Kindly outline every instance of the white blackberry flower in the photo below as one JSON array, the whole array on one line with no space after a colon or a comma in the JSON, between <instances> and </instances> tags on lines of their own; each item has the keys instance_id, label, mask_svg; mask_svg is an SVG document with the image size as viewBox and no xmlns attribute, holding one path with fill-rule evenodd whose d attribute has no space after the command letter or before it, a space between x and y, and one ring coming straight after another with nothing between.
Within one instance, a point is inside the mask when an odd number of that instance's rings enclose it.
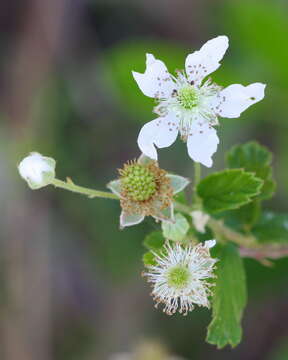
<instances>
[{"instance_id":1,"label":"white blackberry flower","mask_svg":"<svg viewBox=\"0 0 288 360\"><path fill-rule=\"evenodd\" d=\"M164 251L160 254L155 254L155 260L157 264L153 266L149 266L148 271L143 274L152 285L153 290L151 294L156 302L156 308L160 303L164 306L163 311L170 316L177 312L185 315L194 309L194 305L209 307L210 306L208 298L211 294L211 288L212 284L205 279L214 278L213 271L217 259L211 258L209 249L216 244L216 240L210 240L195 246L182 247L179 243L172 246L166 245Z\"/></svg>"},{"instance_id":2,"label":"white blackberry flower","mask_svg":"<svg viewBox=\"0 0 288 360\"><path fill-rule=\"evenodd\" d=\"M208 167L212 167L212 155L216 152L219 141L216 131L213 126L218 125L218 117L235 118L239 117L242 112L252 105L264 98L265 85L261 83L255 83L245 86L238 84L231 85L223 89L209 79L203 81L208 75L217 69L228 47L228 38L224 36L219 36L203 44L201 49L188 55L185 62L185 71L178 71L176 77L170 74L162 61L155 59L152 54L146 54L146 70L143 74L133 71L133 76L144 95L155 98L158 104L153 111L160 117L145 124L140 131L138 138L138 145L143 153L153 159L157 160L157 152L155 147L162 148L172 145L180 132L181 137L187 144L189 156L195 161Z\"/></svg>"}]
</instances>

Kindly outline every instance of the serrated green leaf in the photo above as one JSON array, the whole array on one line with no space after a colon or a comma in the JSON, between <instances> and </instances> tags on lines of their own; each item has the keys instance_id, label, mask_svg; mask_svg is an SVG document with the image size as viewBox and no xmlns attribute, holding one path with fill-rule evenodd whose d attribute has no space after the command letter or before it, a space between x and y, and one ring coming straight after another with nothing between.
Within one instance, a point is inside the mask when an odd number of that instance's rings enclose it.
<instances>
[{"instance_id":1,"label":"serrated green leaf","mask_svg":"<svg viewBox=\"0 0 288 360\"><path fill-rule=\"evenodd\" d=\"M271 169L272 153L268 149L254 141L241 145L237 145L232 148L227 154L227 163L229 168L233 169L237 168L241 168L248 172L253 172L255 176L262 179L264 183L258 198L263 199L269 198L274 194L276 185L274 180L272 178L272 167Z\"/></svg>"},{"instance_id":2,"label":"serrated green leaf","mask_svg":"<svg viewBox=\"0 0 288 360\"><path fill-rule=\"evenodd\" d=\"M228 244L221 248L217 256L219 260L217 264L216 274L217 278L212 303L212 320L209 326L206 340L211 344L213 344L220 348L230 344L233 348L240 343L242 335L241 321L244 309L247 299L247 295L245 273L243 263L236 247L232 244Z\"/></svg>"},{"instance_id":3,"label":"serrated green leaf","mask_svg":"<svg viewBox=\"0 0 288 360\"><path fill-rule=\"evenodd\" d=\"M144 253L143 258L142 257L144 265L148 267L150 266L154 266L158 264L157 263L155 259L155 255L149 251L149 252Z\"/></svg>"},{"instance_id":4,"label":"serrated green leaf","mask_svg":"<svg viewBox=\"0 0 288 360\"><path fill-rule=\"evenodd\" d=\"M152 250L156 251L161 249L163 247L165 240L161 232L160 231L156 231L147 235L144 240L143 244L148 250Z\"/></svg>"},{"instance_id":5,"label":"serrated green leaf","mask_svg":"<svg viewBox=\"0 0 288 360\"><path fill-rule=\"evenodd\" d=\"M203 202L204 207L208 213L214 213L238 208L250 202L254 196L258 195L263 184L262 180L258 178L253 174L240 169L233 169L229 170L226 170L212 174L207 177L200 182L197 187L197 192Z\"/></svg>"},{"instance_id":6,"label":"serrated green leaf","mask_svg":"<svg viewBox=\"0 0 288 360\"><path fill-rule=\"evenodd\" d=\"M274 243L288 243L288 214L279 214L271 212L264 212L259 221L252 230L252 233L255 235L259 242Z\"/></svg>"},{"instance_id":7,"label":"serrated green leaf","mask_svg":"<svg viewBox=\"0 0 288 360\"><path fill-rule=\"evenodd\" d=\"M261 208L260 201L256 200L253 201L235 210L226 212L222 215L225 219L225 223L226 222L238 230L244 230L249 231L253 225L254 226L257 223L261 214Z\"/></svg>"},{"instance_id":8,"label":"serrated green leaf","mask_svg":"<svg viewBox=\"0 0 288 360\"><path fill-rule=\"evenodd\" d=\"M175 222L173 223L166 222L162 222L162 228L163 234L165 238L174 241L182 241L185 237L189 229L189 224L187 220L182 214L178 213L175 216Z\"/></svg>"},{"instance_id":9,"label":"serrated green leaf","mask_svg":"<svg viewBox=\"0 0 288 360\"><path fill-rule=\"evenodd\" d=\"M259 199L266 199L271 198L274 194L276 190L276 182L272 179L266 179L264 182L263 187L261 191L261 194L259 195Z\"/></svg>"},{"instance_id":10,"label":"serrated green leaf","mask_svg":"<svg viewBox=\"0 0 288 360\"><path fill-rule=\"evenodd\" d=\"M253 226L258 220L261 213L260 201L254 200L254 201L243 206L240 209L236 210L239 219L246 228L247 229Z\"/></svg>"}]
</instances>

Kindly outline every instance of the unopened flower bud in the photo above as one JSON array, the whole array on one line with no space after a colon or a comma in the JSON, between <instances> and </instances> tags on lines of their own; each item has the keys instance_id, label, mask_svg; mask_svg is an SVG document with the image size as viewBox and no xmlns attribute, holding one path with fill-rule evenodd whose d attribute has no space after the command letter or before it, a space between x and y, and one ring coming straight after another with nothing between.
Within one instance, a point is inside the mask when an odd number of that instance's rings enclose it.
<instances>
[{"instance_id":1,"label":"unopened flower bud","mask_svg":"<svg viewBox=\"0 0 288 360\"><path fill-rule=\"evenodd\" d=\"M205 233L205 227L209 220L209 215L199 210L196 210L191 213L193 224L196 230L201 233Z\"/></svg>"},{"instance_id":2,"label":"unopened flower bud","mask_svg":"<svg viewBox=\"0 0 288 360\"><path fill-rule=\"evenodd\" d=\"M51 183L55 176L55 169L56 163L53 158L45 157L38 153L33 152L22 160L18 166L19 172L22 178L26 180L30 188L34 190L46 186Z\"/></svg>"}]
</instances>

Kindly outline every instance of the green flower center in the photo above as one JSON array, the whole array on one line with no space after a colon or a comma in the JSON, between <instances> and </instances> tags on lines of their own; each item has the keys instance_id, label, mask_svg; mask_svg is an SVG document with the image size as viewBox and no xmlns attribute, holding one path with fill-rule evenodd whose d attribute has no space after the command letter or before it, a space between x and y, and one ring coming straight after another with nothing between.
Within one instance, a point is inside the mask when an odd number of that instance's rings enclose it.
<instances>
[{"instance_id":1,"label":"green flower center","mask_svg":"<svg viewBox=\"0 0 288 360\"><path fill-rule=\"evenodd\" d=\"M167 280L169 286L172 287L179 289L184 288L186 287L190 279L190 272L186 266L182 265L178 265L170 269L168 273Z\"/></svg>"},{"instance_id":2,"label":"green flower center","mask_svg":"<svg viewBox=\"0 0 288 360\"><path fill-rule=\"evenodd\" d=\"M155 194L157 187L154 174L148 169L142 165L138 164L130 164L125 170L122 174L122 185L126 192L128 197L135 201L144 201L149 199Z\"/></svg>"},{"instance_id":3,"label":"green flower center","mask_svg":"<svg viewBox=\"0 0 288 360\"><path fill-rule=\"evenodd\" d=\"M191 86L186 86L188 87L184 87L179 90L178 89L178 94L177 98L182 107L188 110L192 109L193 107L197 106L198 100L198 98L196 90Z\"/></svg>"}]
</instances>

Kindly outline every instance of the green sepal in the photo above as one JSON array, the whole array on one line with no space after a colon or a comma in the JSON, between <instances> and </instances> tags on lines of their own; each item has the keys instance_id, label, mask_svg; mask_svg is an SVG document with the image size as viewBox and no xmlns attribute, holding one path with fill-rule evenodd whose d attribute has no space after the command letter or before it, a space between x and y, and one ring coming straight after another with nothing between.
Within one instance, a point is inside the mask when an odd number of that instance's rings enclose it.
<instances>
[{"instance_id":1,"label":"green sepal","mask_svg":"<svg viewBox=\"0 0 288 360\"><path fill-rule=\"evenodd\" d=\"M174 223L164 222L162 222L162 228L163 234L165 238L174 241L181 242L185 237L188 231L190 226L187 220L182 214L178 213L175 215L175 219Z\"/></svg>"},{"instance_id":2,"label":"green sepal","mask_svg":"<svg viewBox=\"0 0 288 360\"><path fill-rule=\"evenodd\" d=\"M185 189L185 188L188 184L189 186L190 180L184 177L177 175L168 173L166 176L166 177L170 179L170 184L173 190L173 194L176 194L180 192Z\"/></svg>"},{"instance_id":3,"label":"green sepal","mask_svg":"<svg viewBox=\"0 0 288 360\"><path fill-rule=\"evenodd\" d=\"M111 192L118 196L119 196L120 199L121 195L122 188L121 184L121 180L120 179L116 179L116 180L111 181L106 185L109 190L111 190Z\"/></svg>"}]
</instances>

